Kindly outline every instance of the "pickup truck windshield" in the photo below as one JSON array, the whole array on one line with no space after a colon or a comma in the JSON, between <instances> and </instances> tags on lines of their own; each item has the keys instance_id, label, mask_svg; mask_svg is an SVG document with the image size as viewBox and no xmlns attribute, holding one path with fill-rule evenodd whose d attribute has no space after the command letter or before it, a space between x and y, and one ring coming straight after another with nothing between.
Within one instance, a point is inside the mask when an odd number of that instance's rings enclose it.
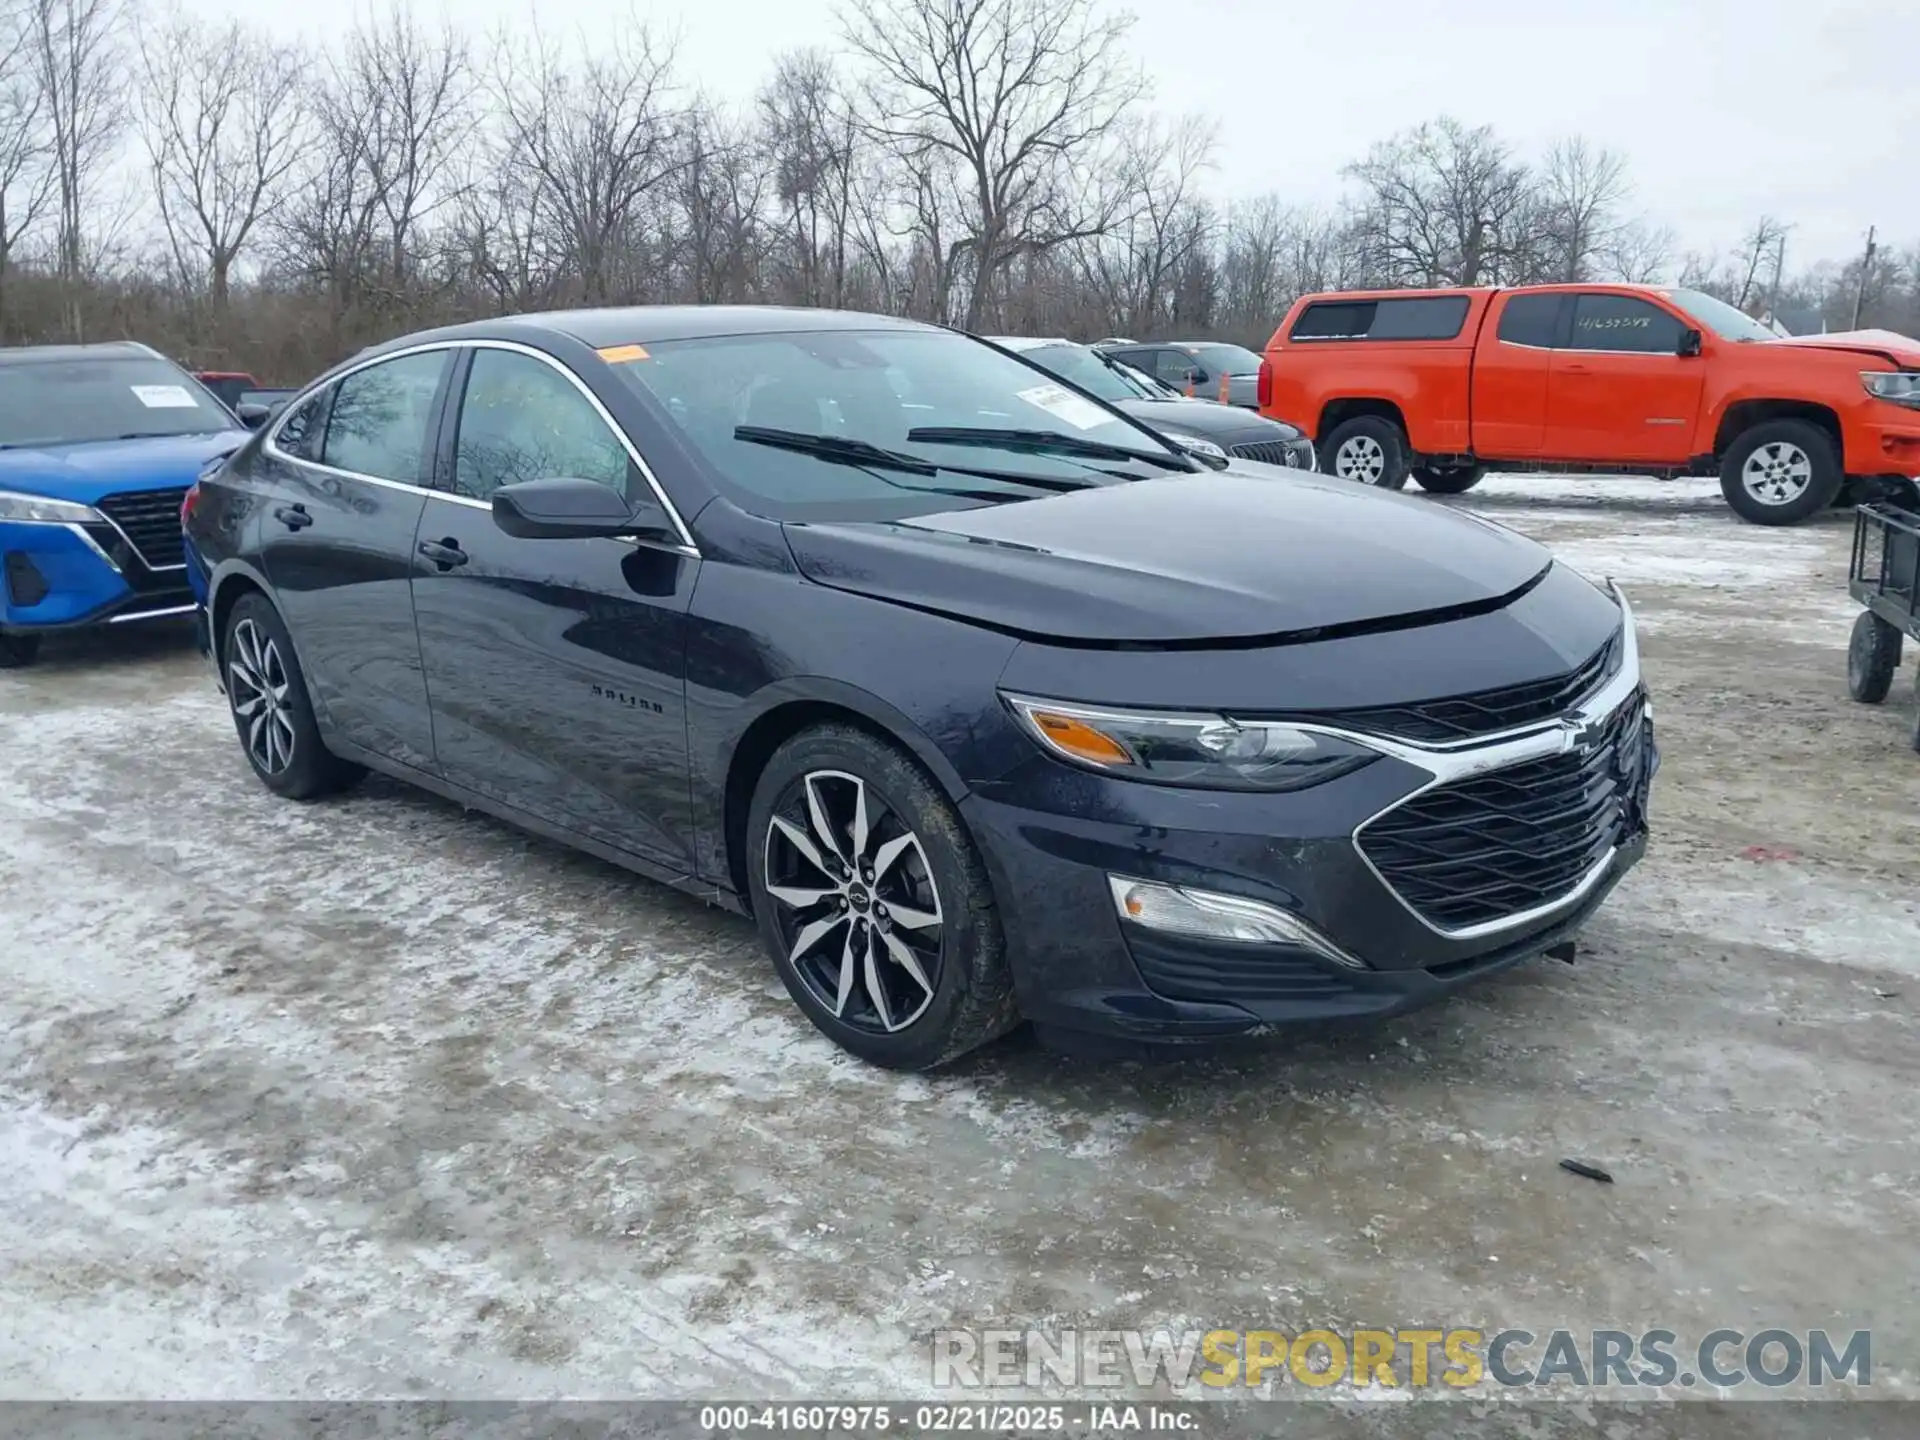
<instances>
[{"instance_id":1,"label":"pickup truck windshield","mask_svg":"<svg viewBox=\"0 0 1920 1440\"><path fill-rule=\"evenodd\" d=\"M1773 340L1774 333L1733 306L1701 292L1685 289L1672 289L1659 292L1709 331L1721 338L1740 342Z\"/></svg>"}]
</instances>

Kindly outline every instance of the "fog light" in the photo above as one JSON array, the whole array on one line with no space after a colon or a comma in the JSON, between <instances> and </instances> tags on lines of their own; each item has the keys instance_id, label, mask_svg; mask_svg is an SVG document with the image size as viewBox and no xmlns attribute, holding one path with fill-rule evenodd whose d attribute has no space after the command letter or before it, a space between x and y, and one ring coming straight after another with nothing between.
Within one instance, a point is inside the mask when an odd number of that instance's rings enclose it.
<instances>
[{"instance_id":1,"label":"fog light","mask_svg":"<svg viewBox=\"0 0 1920 1440\"><path fill-rule=\"evenodd\" d=\"M1240 897L1110 875L1109 882L1117 911L1123 920L1160 932L1210 940L1255 944L1281 944L1307 949L1340 965L1358 969L1368 968L1362 960L1350 955L1305 922L1273 905Z\"/></svg>"}]
</instances>

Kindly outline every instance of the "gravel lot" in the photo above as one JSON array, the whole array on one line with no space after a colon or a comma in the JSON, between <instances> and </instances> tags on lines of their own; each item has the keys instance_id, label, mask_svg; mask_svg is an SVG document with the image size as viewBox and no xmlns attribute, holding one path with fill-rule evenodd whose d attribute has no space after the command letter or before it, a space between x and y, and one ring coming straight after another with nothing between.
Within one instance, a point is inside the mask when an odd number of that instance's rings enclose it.
<instances>
[{"instance_id":1,"label":"gravel lot","mask_svg":"<svg viewBox=\"0 0 1920 1440\"><path fill-rule=\"evenodd\" d=\"M969 1324L1173 1327L1441 1324L1873 1330L1876 1390L1920 1395L1920 1145L1913 1120L1920 1039L1920 760L1907 749L1914 665L1879 710L1845 698L1847 519L1777 533L1735 523L1709 483L1494 478L1467 502L1548 542L1588 575L1618 577L1637 606L1664 749L1651 855L1592 922L1576 966L1540 961L1390 1026L1165 1068L1055 1058L1018 1036L935 1078L898 1078L842 1057L794 1012L746 923L384 780L315 807L278 802L250 777L199 657L176 635L55 653L36 670L0 676L0 1259L0 1397L896 1395L927 1391L927 1330ZM1597 1159L1617 1178L1605 1187L1555 1169L1563 1155Z\"/></svg>"}]
</instances>

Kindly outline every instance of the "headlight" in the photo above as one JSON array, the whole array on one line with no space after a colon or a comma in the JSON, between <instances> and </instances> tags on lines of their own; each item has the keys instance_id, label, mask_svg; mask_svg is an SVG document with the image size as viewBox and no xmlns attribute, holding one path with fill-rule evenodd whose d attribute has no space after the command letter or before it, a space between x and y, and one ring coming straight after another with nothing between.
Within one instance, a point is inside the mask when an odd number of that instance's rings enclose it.
<instances>
[{"instance_id":1,"label":"headlight","mask_svg":"<svg viewBox=\"0 0 1920 1440\"><path fill-rule=\"evenodd\" d=\"M1227 457L1223 448L1213 442L1186 432L1168 430L1161 432L1164 438L1171 441L1183 449L1209 459L1217 459L1224 463Z\"/></svg>"},{"instance_id":2,"label":"headlight","mask_svg":"<svg viewBox=\"0 0 1920 1440\"><path fill-rule=\"evenodd\" d=\"M1920 372L1906 371L1891 372L1883 371L1860 372L1863 386L1870 395L1905 407L1920 409Z\"/></svg>"},{"instance_id":3,"label":"headlight","mask_svg":"<svg viewBox=\"0 0 1920 1440\"><path fill-rule=\"evenodd\" d=\"M104 523L104 517L92 507L78 503L0 490L0 520L57 523Z\"/></svg>"},{"instance_id":4,"label":"headlight","mask_svg":"<svg viewBox=\"0 0 1920 1440\"><path fill-rule=\"evenodd\" d=\"M1378 753L1356 742L1282 723L1240 722L1218 714L1127 712L1091 708L1008 695L1007 702L1042 746L1053 753L1090 769L1156 784L1269 792L1299 790L1349 773L1378 758Z\"/></svg>"}]
</instances>

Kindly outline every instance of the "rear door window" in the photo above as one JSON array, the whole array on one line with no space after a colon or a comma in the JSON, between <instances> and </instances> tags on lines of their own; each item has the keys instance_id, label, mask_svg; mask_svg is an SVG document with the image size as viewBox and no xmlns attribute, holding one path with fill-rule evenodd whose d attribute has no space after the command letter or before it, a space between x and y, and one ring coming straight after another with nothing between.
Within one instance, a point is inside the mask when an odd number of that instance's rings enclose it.
<instances>
[{"instance_id":1,"label":"rear door window","mask_svg":"<svg viewBox=\"0 0 1920 1440\"><path fill-rule=\"evenodd\" d=\"M1681 332L1686 328L1678 318L1647 301L1632 296L1608 294L1580 294L1575 301L1570 347L1578 350L1676 355Z\"/></svg>"},{"instance_id":2,"label":"rear door window","mask_svg":"<svg viewBox=\"0 0 1920 1440\"><path fill-rule=\"evenodd\" d=\"M323 461L327 466L366 476L411 484L422 484L423 463L429 444L429 430L435 399L451 352L438 350L383 361L348 375L338 383L326 430Z\"/></svg>"},{"instance_id":3,"label":"rear door window","mask_svg":"<svg viewBox=\"0 0 1920 1440\"><path fill-rule=\"evenodd\" d=\"M1497 328L1497 340L1511 344L1543 349L1554 348L1563 295L1557 294L1521 294L1509 297L1505 303Z\"/></svg>"}]
</instances>

